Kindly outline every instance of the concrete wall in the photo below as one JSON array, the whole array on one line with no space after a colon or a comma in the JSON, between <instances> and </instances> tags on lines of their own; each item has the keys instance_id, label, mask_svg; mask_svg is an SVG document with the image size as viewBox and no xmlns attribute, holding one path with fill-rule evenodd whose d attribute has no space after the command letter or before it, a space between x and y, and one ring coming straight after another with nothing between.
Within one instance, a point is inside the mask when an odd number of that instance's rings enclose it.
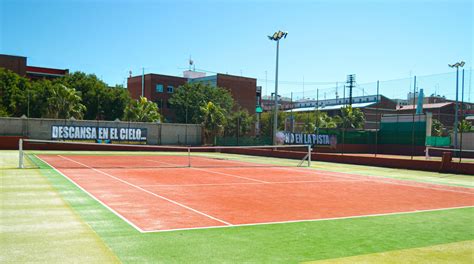
<instances>
[{"instance_id":1,"label":"concrete wall","mask_svg":"<svg viewBox=\"0 0 474 264\"><path fill-rule=\"evenodd\" d=\"M161 124L155 123L127 122L103 121L78 120L45 119L27 118L0 118L0 136L20 136L35 139L51 140L51 125L87 126L125 128L147 128L147 144L154 145L202 145L202 129L201 125L191 124L179 124L165 123Z\"/></svg>"},{"instance_id":2,"label":"concrete wall","mask_svg":"<svg viewBox=\"0 0 474 264\"><path fill-rule=\"evenodd\" d=\"M474 132L467 132L462 134L462 146L463 150L474 150ZM460 145L461 141L461 133L458 133L458 145ZM451 141L454 146L454 132L451 136Z\"/></svg>"}]
</instances>

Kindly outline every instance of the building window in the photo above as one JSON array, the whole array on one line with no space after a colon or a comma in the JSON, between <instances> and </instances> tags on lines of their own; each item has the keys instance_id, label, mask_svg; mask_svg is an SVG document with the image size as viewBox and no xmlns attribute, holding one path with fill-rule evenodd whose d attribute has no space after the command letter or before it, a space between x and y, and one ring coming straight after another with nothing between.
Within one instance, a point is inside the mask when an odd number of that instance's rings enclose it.
<instances>
[{"instance_id":1,"label":"building window","mask_svg":"<svg viewBox=\"0 0 474 264\"><path fill-rule=\"evenodd\" d=\"M158 93L162 93L163 91L163 85L161 84L156 84L156 92Z\"/></svg>"},{"instance_id":2,"label":"building window","mask_svg":"<svg viewBox=\"0 0 474 264\"><path fill-rule=\"evenodd\" d=\"M173 93L174 91L174 87L170 85L168 85L167 88L167 92L169 93Z\"/></svg>"}]
</instances>

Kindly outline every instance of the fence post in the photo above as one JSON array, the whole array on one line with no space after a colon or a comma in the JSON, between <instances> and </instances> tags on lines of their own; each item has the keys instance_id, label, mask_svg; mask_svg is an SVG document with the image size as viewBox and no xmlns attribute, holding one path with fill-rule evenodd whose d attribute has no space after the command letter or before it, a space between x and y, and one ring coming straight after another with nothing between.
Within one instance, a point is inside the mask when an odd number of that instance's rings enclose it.
<instances>
[{"instance_id":1,"label":"fence post","mask_svg":"<svg viewBox=\"0 0 474 264\"><path fill-rule=\"evenodd\" d=\"M190 152L191 148L189 146L187 147L188 153L188 167L191 167L191 153Z\"/></svg>"},{"instance_id":2,"label":"fence post","mask_svg":"<svg viewBox=\"0 0 474 264\"><path fill-rule=\"evenodd\" d=\"M414 80L413 97L413 107L412 124L412 143L411 160L415 159L414 158L415 146L415 111L416 111L415 107L416 99L415 101L416 95L416 76L414 76Z\"/></svg>"},{"instance_id":3,"label":"fence post","mask_svg":"<svg viewBox=\"0 0 474 264\"><path fill-rule=\"evenodd\" d=\"M308 145L308 167L311 167L311 145Z\"/></svg>"},{"instance_id":4,"label":"fence post","mask_svg":"<svg viewBox=\"0 0 474 264\"><path fill-rule=\"evenodd\" d=\"M19 140L19 168L23 169L24 168L23 155L23 140L21 137Z\"/></svg>"}]
</instances>

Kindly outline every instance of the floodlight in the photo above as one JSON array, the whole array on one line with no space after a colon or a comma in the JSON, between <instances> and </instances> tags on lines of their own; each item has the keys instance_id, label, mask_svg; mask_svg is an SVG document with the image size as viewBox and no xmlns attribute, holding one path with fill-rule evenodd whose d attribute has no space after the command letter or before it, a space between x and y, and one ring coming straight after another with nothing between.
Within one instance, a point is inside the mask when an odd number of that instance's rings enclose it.
<instances>
[{"instance_id":1,"label":"floodlight","mask_svg":"<svg viewBox=\"0 0 474 264\"><path fill-rule=\"evenodd\" d=\"M457 139L458 137L458 95L459 71L459 67L461 67L462 68L465 64L465 62L463 61L452 64L448 64L448 66L452 68L456 68L456 91L455 110L455 115L453 127L454 127L454 146L455 148L458 147ZM464 77L464 72L463 74L463 79ZM463 83L463 88L464 86L464 81Z\"/></svg>"},{"instance_id":2,"label":"floodlight","mask_svg":"<svg viewBox=\"0 0 474 264\"><path fill-rule=\"evenodd\" d=\"M279 48L279 42L282 37L286 38L288 32L284 32L280 30L276 32L271 36L268 36L269 39L277 42L276 57L276 61L275 82L275 93L273 94L277 95L274 97L275 103L274 105L275 109L273 119L274 117L273 126L273 144L276 145L276 137L278 117L278 98L280 97L278 94L278 68Z\"/></svg>"}]
</instances>

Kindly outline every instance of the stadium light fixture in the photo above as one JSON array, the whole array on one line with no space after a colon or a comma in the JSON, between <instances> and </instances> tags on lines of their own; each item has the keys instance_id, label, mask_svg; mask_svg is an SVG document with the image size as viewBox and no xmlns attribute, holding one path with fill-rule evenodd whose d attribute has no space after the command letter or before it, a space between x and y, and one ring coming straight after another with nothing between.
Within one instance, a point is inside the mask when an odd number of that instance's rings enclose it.
<instances>
[{"instance_id":1,"label":"stadium light fixture","mask_svg":"<svg viewBox=\"0 0 474 264\"><path fill-rule=\"evenodd\" d=\"M277 42L276 57L276 63L275 84L275 90L274 95L275 93L274 102L274 114L273 131L272 135L273 141L273 145L276 145L277 141L276 140L276 135L278 126L277 122L278 116L278 74L279 52L279 42L282 38L286 38L289 32L277 31L272 36L268 36L269 39Z\"/></svg>"},{"instance_id":2,"label":"stadium light fixture","mask_svg":"<svg viewBox=\"0 0 474 264\"><path fill-rule=\"evenodd\" d=\"M458 100L458 92L459 84L458 86L459 80L459 67L461 67L462 68L465 64L464 60L460 62L457 62L453 64L448 64L448 66L452 68L456 68L456 95L455 112L454 131L454 143L455 149L458 145Z\"/></svg>"}]
</instances>

